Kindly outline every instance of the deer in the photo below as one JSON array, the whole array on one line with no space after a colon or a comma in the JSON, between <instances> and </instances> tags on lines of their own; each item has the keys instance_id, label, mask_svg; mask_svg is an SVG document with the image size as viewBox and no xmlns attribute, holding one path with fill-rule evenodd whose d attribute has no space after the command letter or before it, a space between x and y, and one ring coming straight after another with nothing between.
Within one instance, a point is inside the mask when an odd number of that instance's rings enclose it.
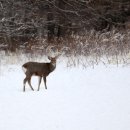
<instances>
[{"instance_id":1,"label":"deer","mask_svg":"<svg viewBox=\"0 0 130 130\"><path fill-rule=\"evenodd\" d=\"M46 90L47 88L46 81L47 81L46 79L49 74L55 70L56 66L56 61L58 57L59 56L52 57L48 56L48 59L51 61L47 63L33 62L28 62L22 65L23 70L26 76L24 80L23 81L23 92L25 92L25 85L27 81L32 91L34 91L34 90L31 84L31 78L34 74L34 76L38 76L39 78L38 88L37 91L41 90L40 89L41 80L43 77L45 88Z\"/></svg>"}]
</instances>

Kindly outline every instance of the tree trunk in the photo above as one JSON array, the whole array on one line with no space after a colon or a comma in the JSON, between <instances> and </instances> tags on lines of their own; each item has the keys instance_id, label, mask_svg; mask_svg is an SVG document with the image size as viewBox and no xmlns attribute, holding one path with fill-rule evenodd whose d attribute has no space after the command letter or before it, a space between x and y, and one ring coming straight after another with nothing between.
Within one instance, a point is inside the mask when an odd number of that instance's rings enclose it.
<instances>
[{"instance_id":1,"label":"tree trunk","mask_svg":"<svg viewBox=\"0 0 130 130\"><path fill-rule=\"evenodd\" d=\"M48 41L51 41L53 38L55 34L54 29L55 31L55 27L53 13L52 12L48 12L47 17L48 26L47 27L48 35L47 33L48 37Z\"/></svg>"}]
</instances>

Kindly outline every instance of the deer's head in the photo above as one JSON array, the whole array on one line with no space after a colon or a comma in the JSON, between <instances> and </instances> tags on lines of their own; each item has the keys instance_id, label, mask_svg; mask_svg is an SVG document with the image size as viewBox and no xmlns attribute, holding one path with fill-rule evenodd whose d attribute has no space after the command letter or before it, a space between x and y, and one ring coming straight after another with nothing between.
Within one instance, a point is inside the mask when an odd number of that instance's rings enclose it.
<instances>
[{"instance_id":1,"label":"deer's head","mask_svg":"<svg viewBox=\"0 0 130 130\"><path fill-rule=\"evenodd\" d=\"M52 64L56 64L56 59L57 61L58 56L52 57L48 56L48 58L51 62Z\"/></svg>"}]
</instances>

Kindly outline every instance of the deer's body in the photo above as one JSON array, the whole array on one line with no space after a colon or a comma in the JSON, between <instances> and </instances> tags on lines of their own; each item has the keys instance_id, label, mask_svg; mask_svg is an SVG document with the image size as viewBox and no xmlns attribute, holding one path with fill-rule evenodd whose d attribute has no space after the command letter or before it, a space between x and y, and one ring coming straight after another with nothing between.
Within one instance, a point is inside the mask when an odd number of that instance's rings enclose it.
<instances>
[{"instance_id":1,"label":"deer's body","mask_svg":"<svg viewBox=\"0 0 130 130\"><path fill-rule=\"evenodd\" d=\"M26 63L22 66L25 71L26 72L24 73L29 72L30 75L43 76L48 76L50 72L52 72L54 70L56 66L51 65L50 63L44 63L32 62L28 62Z\"/></svg>"},{"instance_id":2,"label":"deer's body","mask_svg":"<svg viewBox=\"0 0 130 130\"><path fill-rule=\"evenodd\" d=\"M44 83L45 83L45 87L47 90L46 82L46 78L49 74L50 73L55 70L56 66L56 57L54 58L48 57L49 60L51 60L51 62L47 63L31 62L28 62L24 64L23 65L22 67L24 71L26 76L23 82L24 84L23 92L24 90L25 92L25 85L28 80L28 83L32 90L34 90L31 84L31 78L33 75L38 76L39 76L39 81L38 90L40 89L40 85L42 77L43 77Z\"/></svg>"}]
</instances>

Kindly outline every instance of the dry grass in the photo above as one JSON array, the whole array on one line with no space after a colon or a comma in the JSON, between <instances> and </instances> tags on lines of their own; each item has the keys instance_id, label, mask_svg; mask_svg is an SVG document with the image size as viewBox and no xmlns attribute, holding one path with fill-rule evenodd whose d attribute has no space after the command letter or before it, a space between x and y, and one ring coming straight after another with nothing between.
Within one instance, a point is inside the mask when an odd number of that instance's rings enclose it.
<instances>
[{"instance_id":1,"label":"dry grass","mask_svg":"<svg viewBox=\"0 0 130 130\"><path fill-rule=\"evenodd\" d=\"M130 63L130 30L120 31L113 29L112 31L106 32L97 32L93 30L87 32L83 35L73 35L58 39L54 38L52 42L48 43L47 43L46 39L41 39L37 38L36 43L32 45L28 48L19 49L16 53L12 53L1 51L0 54L1 58L1 62L0 64L13 64L22 63L28 61L28 60L41 61L41 59L47 55L51 55L48 52L48 48L51 48L51 51L53 54L60 51L61 57L66 57L66 61L67 67L76 66L82 65L85 68L89 66L93 66L93 67L98 64L101 63L105 65L110 64L116 64L117 66L120 64L125 65L129 65Z\"/></svg>"}]
</instances>

